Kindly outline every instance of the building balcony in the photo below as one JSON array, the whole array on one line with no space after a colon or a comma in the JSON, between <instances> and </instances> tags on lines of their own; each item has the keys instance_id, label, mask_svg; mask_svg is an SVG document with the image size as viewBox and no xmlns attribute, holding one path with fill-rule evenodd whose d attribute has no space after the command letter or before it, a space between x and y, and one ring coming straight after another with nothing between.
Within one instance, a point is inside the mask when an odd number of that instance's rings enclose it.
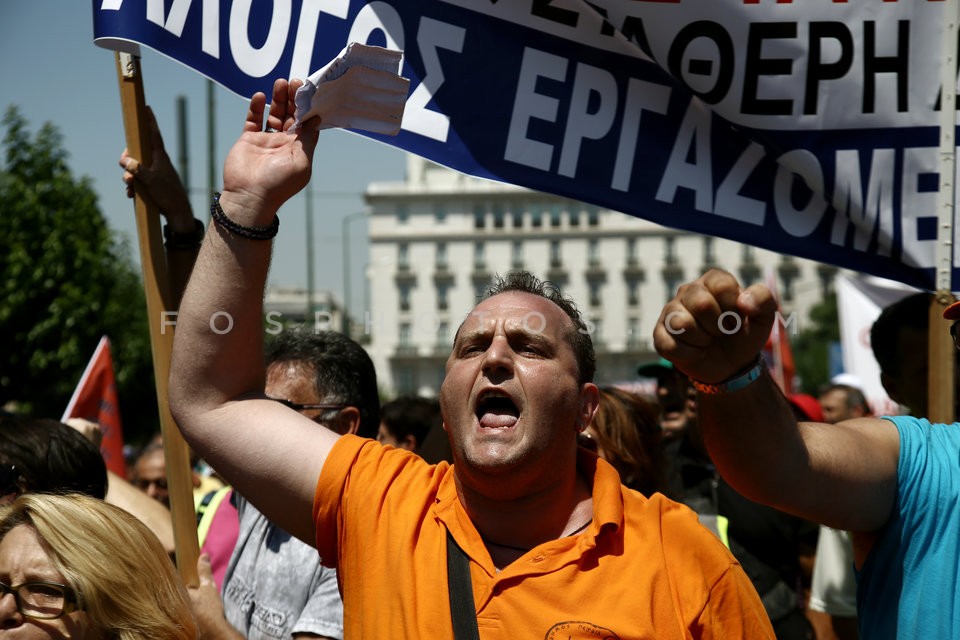
<instances>
[{"instance_id":1,"label":"building balcony","mask_svg":"<svg viewBox=\"0 0 960 640\"><path fill-rule=\"evenodd\" d=\"M587 280L593 282L605 282L607 278L607 273L600 262L596 261L589 264L585 273Z\"/></svg>"},{"instance_id":2,"label":"building balcony","mask_svg":"<svg viewBox=\"0 0 960 640\"><path fill-rule=\"evenodd\" d=\"M398 266L398 270L395 276L395 282L399 285L403 284L410 285L415 284L417 279L416 273L408 266Z\"/></svg>"},{"instance_id":3,"label":"building balcony","mask_svg":"<svg viewBox=\"0 0 960 640\"><path fill-rule=\"evenodd\" d=\"M569 276L567 270L561 266L551 266L548 270L546 276L547 280L559 286L563 286L568 282Z\"/></svg>"},{"instance_id":4,"label":"building balcony","mask_svg":"<svg viewBox=\"0 0 960 640\"><path fill-rule=\"evenodd\" d=\"M451 284L455 281L454 273L446 264L442 265L437 264L433 276L433 280L435 284Z\"/></svg>"},{"instance_id":5,"label":"building balcony","mask_svg":"<svg viewBox=\"0 0 960 640\"><path fill-rule=\"evenodd\" d=\"M629 258L623 272L623 276L625 280L633 280L641 283L645 281L645 270L636 258Z\"/></svg>"}]
</instances>

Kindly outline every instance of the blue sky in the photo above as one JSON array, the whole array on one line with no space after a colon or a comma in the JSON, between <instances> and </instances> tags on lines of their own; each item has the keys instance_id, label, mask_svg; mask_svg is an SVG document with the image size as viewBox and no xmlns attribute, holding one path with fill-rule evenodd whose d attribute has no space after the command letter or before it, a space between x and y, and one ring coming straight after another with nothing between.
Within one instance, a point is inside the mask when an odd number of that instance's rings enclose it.
<instances>
[{"instance_id":1,"label":"blue sky","mask_svg":"<svg viewBox=\"0 0 960 640\"><path fill-rule=\"evenodd\" d=\"M132 202L126 198L117 161L125 145L114 54L93 44L91 0L15 0L4 3L0 19L0 109L17 104L34 132L45 122L52 122L60 129L73 174L88 176L99 196L100 206L113 229L128 235L134 247L136 234ZM343 276L342 217L363 209L362 193L370 181L403 180L406 153L340 129L321 132L311 185L314 197L315 286L332 291L342 300ZM148 48L142 48L142 67L146 99L156 113L170 155L176 163L178 153L176 107L178 94L187 98L191 200L197 216L207 220L207 79ZM302 193L281 210L281 228L275 247L270 283L279 286L305 286L307 281L304 200ZM218 86L215 93L217 183L219 187L223 158L239 133L246 110L246 100ZM360 276L366 263L364 224L355 218L350 223L351 269L357 307L362 303Z\"/></svg>"}]
</instances>

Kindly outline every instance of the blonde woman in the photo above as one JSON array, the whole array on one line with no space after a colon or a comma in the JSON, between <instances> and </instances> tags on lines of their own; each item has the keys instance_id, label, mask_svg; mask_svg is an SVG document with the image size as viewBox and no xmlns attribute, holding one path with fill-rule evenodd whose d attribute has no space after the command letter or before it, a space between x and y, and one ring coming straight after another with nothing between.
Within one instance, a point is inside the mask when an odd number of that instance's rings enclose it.
<instances>
[{"instance_id":1,"label":"blonde woman","mask_svg":"<svg viewBox=\"0 0 960 640\"><path fill-rule=\"evenodd\" d=\"M196 640L198 635L186 591L157 537L134 517L119 508L92 497L80 495L24 494L0 512L0 634L15 630L20 640L68 639L83 640Z\"/></svg>"}]
</instances>

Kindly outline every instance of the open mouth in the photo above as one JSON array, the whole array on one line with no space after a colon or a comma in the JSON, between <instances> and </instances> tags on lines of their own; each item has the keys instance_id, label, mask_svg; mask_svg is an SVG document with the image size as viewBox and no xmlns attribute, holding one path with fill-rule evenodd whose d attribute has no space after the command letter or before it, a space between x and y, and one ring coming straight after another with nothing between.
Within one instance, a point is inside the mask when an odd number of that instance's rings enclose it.
<instances>
[{"instance_id":1,"label":"open mouth","mask_svg":"<svg viewBox=\"0 0 960 640\"><path fill-rule=\"evenodd\" d=\"M514 426L519 418L520 411L512 399L505 393L493 390L483 392L478 400L476 414L481 428L505 428Z\"/></svg>"}]
</instances>

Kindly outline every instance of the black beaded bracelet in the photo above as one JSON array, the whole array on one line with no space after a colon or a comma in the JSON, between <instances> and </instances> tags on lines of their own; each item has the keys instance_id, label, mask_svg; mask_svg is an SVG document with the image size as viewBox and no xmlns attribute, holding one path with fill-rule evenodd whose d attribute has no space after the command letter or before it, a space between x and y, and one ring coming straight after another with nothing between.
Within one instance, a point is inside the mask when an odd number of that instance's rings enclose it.
<instances>
[{"instance_id":1,"label":"black beaded bracelet","mask_svg":"<svg viewBox=\"0 0 960 640\"><path fill-rule=\"evenodd\" d=\"M279 227L279 217L275 214L271 224L266 226L245 226L235 222L226 216L219 203L221 192L215 192L211 206L211 216L215 223L231 233L252 240L268 240L272 239L277 235Z\"/></svg>"},{"instance_id":2,"label":"black beaded bracelet","mask_svg":"<svg viewBox=\"0 0 960 640\"><path fill-rule=\"evenodd\" d=\"M168 223L163 225L164 244L167 249L174 250L197 250L203 241L205 229L203 224L200 220L194 219L194 229L187 233L178 233Z\"/></svg>"}]
</instances>

